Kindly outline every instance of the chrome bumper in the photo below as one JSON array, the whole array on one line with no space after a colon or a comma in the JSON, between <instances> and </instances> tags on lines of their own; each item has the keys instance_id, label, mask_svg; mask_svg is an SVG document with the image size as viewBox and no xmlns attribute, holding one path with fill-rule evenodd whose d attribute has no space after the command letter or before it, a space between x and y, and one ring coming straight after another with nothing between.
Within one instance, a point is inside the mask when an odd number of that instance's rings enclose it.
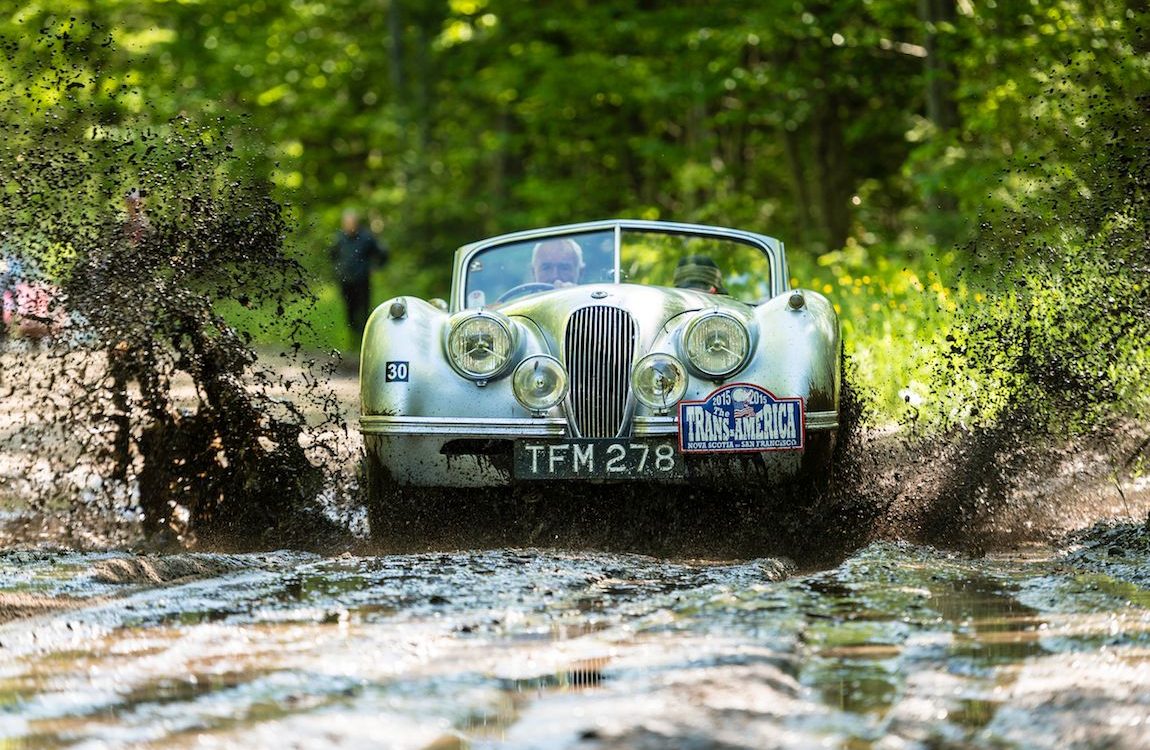
<instances>
[{"instance_id":1,"label":"chrome bumper","mask_svg":"<svg viewBox=\"0 0 1150 750\"><path fill-rule=\"evenodd\" d=\"M562 418L518 418L512 419L433 417L379 416L365 416L360 419L361 432L367 435L437 435L457 437L508 438L564 437L567 433L567 421ZM632 421L631 437L648 437L678 435L678 423L675 417L647 417L637 416ZM836 411L806 412L805 427L807 432L837 430L839 426Z\"/></svg>"}]
</instances>

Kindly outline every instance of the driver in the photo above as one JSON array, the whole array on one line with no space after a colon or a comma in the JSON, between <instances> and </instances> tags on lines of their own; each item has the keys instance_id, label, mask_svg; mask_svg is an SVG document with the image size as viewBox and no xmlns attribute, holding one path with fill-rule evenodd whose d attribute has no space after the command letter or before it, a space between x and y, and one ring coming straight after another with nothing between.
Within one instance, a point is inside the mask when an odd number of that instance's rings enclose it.
<instances>
[{"instance_id":1,"label":"driver","mask_svg":"<svg viewBox=\"0 0 1150 750\"><path fill-rule=\"evenodd\" d=\"M546 283L558 287L574 286L578 283L584 267L582 249L578 243L568 238L546 240L538 243L533 247L531 264L533 280L538 283Z\"/></svg>"}]
</instances>

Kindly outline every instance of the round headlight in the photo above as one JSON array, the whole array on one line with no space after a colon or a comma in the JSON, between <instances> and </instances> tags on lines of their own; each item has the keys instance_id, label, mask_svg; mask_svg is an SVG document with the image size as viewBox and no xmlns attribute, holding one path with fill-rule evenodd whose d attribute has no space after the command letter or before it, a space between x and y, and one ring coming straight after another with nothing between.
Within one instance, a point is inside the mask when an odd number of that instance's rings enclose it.
<instances>
[{"instance_id":1,"label":"round headlight","mask_svg":"<svg viewBox=\"0 0 1150 750\"><path fill-rule=\"evenodd\" d=\"M652 410L664 412L675 406L685 393L688 383L688 375L682 363L673 356L663 353L653 353L641 358L632 370L632 389L637 399L645 406Z\"/></svg>"},{"instance_id":2,"label":"round headlight","mask_svg":"<svg viewBox=\"0 0 1150 750\"><path fill-rule=\"evenodd\" d=\"M512 389L517 400L528 410L534 412L543 412L557 405L566 397L568 390L568 376L560 362L553 357L546 355L536 355L524 359L516 368L512 376Z\"/></svg>"},{"instance_id":3,"label":"round headlight","mask_svg":"<svg viewBox=\"0 0 1150 750\"><path fill-rule=\"evenodd\" d=\"M745 326L735 318L725 313L708 313L697 318L688 325L683 341L688 361L703 374L713 377L724 377L733 373L745 363L750 345L750 336Z\"/></svg>"},{"instance_id":4,"label":"round headlight","mask_svg":"<svg viewBox=\"0 0 1150 750\"><path fill-rule=\"evenodd\" d=\"M448 337L447 348L450 361L463 375L477 380L489 378L501 372L508 363L512 354L514 342L510 329L502 320L489 314L479 313L464 318L455 324Z\"/></svg>"}]
</instances>

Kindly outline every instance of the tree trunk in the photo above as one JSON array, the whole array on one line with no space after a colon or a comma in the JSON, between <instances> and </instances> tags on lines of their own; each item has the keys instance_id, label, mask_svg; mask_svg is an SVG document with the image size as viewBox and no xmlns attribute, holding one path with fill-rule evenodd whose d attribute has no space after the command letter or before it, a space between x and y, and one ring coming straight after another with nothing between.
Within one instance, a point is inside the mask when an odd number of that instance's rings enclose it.
<instances>
[{"instance_id":1,"label":"tree trunk","mask_svg":"<svg viewBox=\"0 0 1150 750\"><path fill-rule=\"evenodd\" d=\"M797 133L789 129L784 125L781 130L788 162L792 177L794 195L800 232L799 237L806 241L811 238L813 230L812 197L808 183L805 164L803 156L803 144Z\"/></svg>"},{"instance_id":2,"label":"tree trunk","mask_svg":"<svg viewBox=\"0 0 1150 750\"><path fill-rule=\"evenodd\" d=\"M819 194L818 198L829 249L837 249L844 246L850 230L850 202L852 190L852 182L844 139L844 131L839 111L839 98L837 93L829 92L815 115L813 125L813 142L815 165Z\"/></svg>"},{"instance_id":3,"label":"tree trunk","mask_svg":"<svg viewBox=\"0 0 1150 750\"><path fill-rule=\"evenodd\" d=\"M943 132L959 127L960 122L958 109L954 96L957 74L945 41L940 43L940 36L937 29L939 24L953 24L957 17L955 0L919 0L919 14L926 30L925 47L927 53L925 59L927 117Z\"/></svg>"},{"instance_id":4,"label":"tree trunk","mask_svg":"<svg viewBox=\"0 0 1150 750\"><path fill-rule=\"evenodd\" d=\"M388 0L387 11L387 20L389 40L389 47L390 75L394 100L398 105L402 105L406 87L404 58L402 13L399 0Z\"/></svg>"},{"instance_id":5,"label":"tree trunk","mask_svg":"<svg viewBox=\"0 0 1150 750\"><path fill-rule=\"evenodd\" d=\"M959 128L960 118L954 94L957 75L946 41L938 32L939 23L953 24L956 19L956 0L919 0L919 15L926 32L925 41L926 56L924 62L925 67L926 103L927 116L935 125L942 135ZM957 208L957 201L954 195L944 189L927 197L930 209L945 213L954 212Z\"/></svg>"}]
</instances>

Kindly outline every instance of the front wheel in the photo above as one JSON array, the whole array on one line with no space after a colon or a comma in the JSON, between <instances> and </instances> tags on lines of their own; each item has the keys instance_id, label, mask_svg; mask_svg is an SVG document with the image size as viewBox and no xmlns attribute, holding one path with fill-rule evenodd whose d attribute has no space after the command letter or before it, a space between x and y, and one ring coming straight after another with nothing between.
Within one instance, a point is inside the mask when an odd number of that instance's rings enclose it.
<instances>
[{"instance_id":1,"label":"front wheel","mask_svg":"<svg viewBox=\"0 0 1150 750\"><path fill-rule=\"evenodd\" d=\"M394 481L377 456L369 450L364 461L365 504L371 539L375 542L406 549L416 549L423 546L434 523L436 505L431 497L422 497L412 488L401 486Z\"/></svg>"},{"instance_id":2,"label":"front wheel","mask_svg":"<svg viewBox=\"0 0 1150 750\"><path fill-rule=\"evenodd\" d=\"M816 495L820 495L830 489L833 472L833 467L836 454L836 433L831 430L808 434L807 442L802 459L798 477L801 489Z\"/></svg>"}]
</instances>

